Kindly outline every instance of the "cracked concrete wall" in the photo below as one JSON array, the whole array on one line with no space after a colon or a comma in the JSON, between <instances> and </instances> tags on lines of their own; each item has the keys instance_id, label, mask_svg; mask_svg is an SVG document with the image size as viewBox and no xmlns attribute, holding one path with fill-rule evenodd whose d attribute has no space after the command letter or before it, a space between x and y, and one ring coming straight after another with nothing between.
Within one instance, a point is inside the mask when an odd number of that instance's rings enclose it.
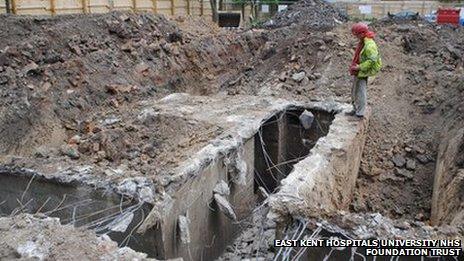
<instances>
[{"instance_id":1,"label":"cracked concrete wall","mask_svg":"<svg viewBox=\"0 0 464 261\"><path fill-rule=\"evenodd\" d=\"M0 172L0 207L0 215L8 215L15 210L19 213L41 213L53 217L58 217L63 224L71 224L77 227L87 227L91 224L90 228L100 232L106 232L115 241L122 242L144 217L143 212L148 213L152 206L146 203L139 205L133 200L129 198L124 198L120 195L77 182L65 183L58 180L48 179L34 172L22 172L18 170L9 172L3 168ZM153 229L149 229L143 235L133 234L134 240L130 240L128 244L131 248L148 253L153 256L157 256L160 250L156 243L158 239ZM133 217L123 232L109 231L107 226L113 221L129 213L133 213Z\"/></svg>"},{"instance_id":2,"label":"cracked concrete wall","mask_svg":"<svg viewBox=\"0 0 464 261\"><path fill-rule=\"evenodd\" d=\"M253 137L242 146L243 153L242 157L248 167L245 179L245 185L238 184L232 180L236 176L231 173L225 163L224 157L217 159L195 176L190 179L173 195L171 204L165 208L161 226L163 243L165 251L165 258L171 258L182 257L186 260L210 260L219 256L240 230L237 223L221 213L213 200L213 189L222 179L230 186L230 195L226 197L234 209L238 221L247 217L251 212L255 204L255 196L253 188L254 140ZM185 216L189 219L188 229L190 237L190 244L182 243L179 234L177 220L180 215Z\"/></svg>"},{"instance_id":3,"label":"cracked concrete wall","mask_svg":"<svg viewBox=\"0 0 464 261\"><path fill-rule=\"evenodd\" d=\"M348 207L352 199L352 195L355 185L366 135L370 110L362 120L357 120L342 113L338 113L332 123L328 135L319 139L307 158L295 164L294 169L281 183L279 191L270 197L270 204L271 208L270 217L279 222L284 222L288 216L322 216Z\"/></svg>"},{"instance_id":4,"label":"cracked concrete wall","mask_svg":"<svg viewBox=\"0 0 464 261\"><path fill-rule=\"evenodd\" d=\"M444 133L439 147L435 171L434 184L432 199L431 220L433 225L451 224L457 226L464 224L464 207L462 203L464 199L464 168L458 166L458 159L463 152L464 142L464 128L454 128Z\"/></svg>"}]
</instances>

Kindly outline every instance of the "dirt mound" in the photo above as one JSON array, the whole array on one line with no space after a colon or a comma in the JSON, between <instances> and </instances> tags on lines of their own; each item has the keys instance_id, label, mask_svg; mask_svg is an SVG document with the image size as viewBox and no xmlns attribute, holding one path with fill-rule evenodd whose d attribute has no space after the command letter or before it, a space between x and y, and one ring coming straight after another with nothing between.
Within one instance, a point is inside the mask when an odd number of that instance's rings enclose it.
<instances>
[{"instance_id":1,"label":"dirt mound","mask_svg":"<svg viewBox=\"0 0 464 261\"><path fill-rule=\"evenodd\" d=\"M331 28L347 20L347 15L335 7L333 5L322 0L303 0L291 5L285 10L276 14L274 18L264 24L266 28L273 28L287 26L293 24L303 25L313 29L326 29Z\"/></svg>"},{"instance_id":2,"label":"dirt mound","mask_svg":"<svg viewBox=\"0 0 464 261\"><path fill-rule=\"evenodd\" d=\"M107 14L58 16L53 18L1 16L0 20L5 29L0 32L0 97L0 153L30 156L42 145L58 148L75 135L83 135L84 126L98 115L111 114L131 106L138 101L152 97L158 98L174 92L188 92L198 94L209 94L217 91L216 84L226 72L231 74L245 66L242 61L250 59L264 40L260 33L233 34L222 31L214 25L201 19L185 18L168 19L159 15L114 12Z\"/></svg>"}]
</instances>

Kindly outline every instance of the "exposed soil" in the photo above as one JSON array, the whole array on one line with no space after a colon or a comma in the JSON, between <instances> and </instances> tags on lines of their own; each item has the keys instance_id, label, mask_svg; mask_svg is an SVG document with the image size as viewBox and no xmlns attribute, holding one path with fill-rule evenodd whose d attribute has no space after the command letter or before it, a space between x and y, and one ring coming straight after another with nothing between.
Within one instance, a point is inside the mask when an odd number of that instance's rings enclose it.
<instances>
[{"instance_id":1,"label":"exposed soil","mask_svg":"<svg viewBox=\"0 0 464 261\"><path fill-rule=\"evenodd\" d=\"M414 218L424 221L429 219L433 180L434 164L442 129L462 118L463 105L462 98L464 85L462 61L462 28L436 26L423 21L385 21L372 25L377 34L376 39L383 57L384 69L377 77L369 80L368 95L372 113L368 135L363 156L358 187L352 207L353 212L379 212L388 216ZM242 93L262 95L274 95L278 97L291 97L295 99L331 99L348 102L352 79L347 73L347 66L352 56L355 40L350 36L349 26L340 26L329 32L308 31L297 25L273 30L269 38L275 40L273 54L270 58L258 63L253 71L239 76L239 84L222 85L231 93ZM431 40L427 48L420 46L424 40ZM297 74L303 74L302 79L296 79Z\"/></svg>"},{"instance_id":2,"label":"exposed soil","mask_svg":"<svg viewBox=\"0 0 464 261\"><path fill-rule=\"evenodd\" d=\"M128 110L138 101L149 98L160 98L170 93L186 91L197 94L206 94L215 92L216 81L226 73L232 73L242 67L242 62L252 57L264 40L260 33L229 35L209 23L196 19L172 21L160 16L146 14L113 13L109 14L85 16L81 15L63 16L52 18L40 18L5 16L0 17L5 28L1 33L0 54L1 113L0 120L2 126L0 142L2 155L32 156L44 145L49 149L58 149L72 137L102 129L98 122L98 115L109 115ZM193 30L189 28L203 28Z\"/></svg>"},{"instance_id":3,"label":"exposed soil","mask_svg":"<svg viewBox=\"0 0 464 261\"><path fill-rule=\"evenodd\" d=\"M435 160L443 129L448 125L462 119L464 78L462 72L462 51L461 47L464 42L462 35L462 28L457 30L449 27L440 28L423 22L413 22L409 23L381 23L374 26L379 36L379 42L385 61L385 70L372 84L370 89L370 100L373 111L361 168L361 177L358 183L358 189L353 207L357 211L380 212L391 217L404 217L424 221L429 220L435 165ZM417 46L426 39L430 44L426 48ZM449 38L449 34L455 34L456 37Z\"/></svg>"}]
</instances>

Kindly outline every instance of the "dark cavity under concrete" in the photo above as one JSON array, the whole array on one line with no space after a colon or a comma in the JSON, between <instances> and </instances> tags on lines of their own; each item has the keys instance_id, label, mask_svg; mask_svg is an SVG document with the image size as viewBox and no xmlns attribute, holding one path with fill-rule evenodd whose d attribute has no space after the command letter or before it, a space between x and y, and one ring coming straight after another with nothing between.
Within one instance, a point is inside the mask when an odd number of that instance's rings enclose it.
<instances>
[{"instance_id":1,"label":"dark cavity under concrete","mask_svg":"<svg viewBox=\"0 0 464 261\"><path fill-rule=\"evenodd\" d=\"M327 134L330 124L334 117L334 113L315 109L310 109L316 117L310 130L304 130L301 126L298 118L305 108L289 107L266 118L254 135L244 141L241 146L214 160L198 174L190 179L172 195L172 201L168 202L164 217L159 221L166 255L162 258L174 258L180 256L187 260L212 260L220 256L227 247L241 231L242 227L240 223L248 219L258 203L258 187L263 186L271 193L278 185L280 180L286 176L292 169L292 165L306 156L319 138ZM222 181L226 182L230 190L230 194L225 197L233 208L238 220L232 220L222 213L213 198L213 188ZM180 216L189 217L189 243L181 242L180 237L178 222ZM247 166L243 184L237 181L238 172L237 162L231 164L231 155L236 155L232 161L240 161ZM303 139L308 141L304 144Z\"/></svg>"},{"instance_id":2,"label":"dark cavity under concrete","mask_svg":"<svg viewBox=\"0 0 464 261\"><path fill-rule=\"evenodd\" d=\"M255 171L255 192L260 186L270 193L274 192L281 180L285 178L293 169L293 165L307 156L319 138L327 135L330 125L334 118L334 114L332 113L320 110L309 110L315 117L310 129L305 130L300 123L299 118L304 109L298 108L293 108L277 114L270 118L263 124L254 138L255 142L255 163L254 167Z\"/></svg>"},{"instance_id":3,"label":"dark cavity under concrete","mask_svg":"<svg viewBox=\"0 0 464 261\"><path fill-rule=\"evenodd\" d=\"M94 230L99 234L107 234L122 246L128 246L135 250L144 252L152 256L158 256L162 250L157 243L159 239L152 228L143 235L132 233L137 225L141 223L152 207L148 204L137 203L129 198L112 192L94 188L88 185L76 183L65 183L52 179L46 179L38 174L22 170L0 169L0 216L6 216L21 213L39 214L59 218L62 224L71 224L77 227L83 227ZM113 231L119 228L127 226L123 232Z\"/></svg>"}]
</instances>

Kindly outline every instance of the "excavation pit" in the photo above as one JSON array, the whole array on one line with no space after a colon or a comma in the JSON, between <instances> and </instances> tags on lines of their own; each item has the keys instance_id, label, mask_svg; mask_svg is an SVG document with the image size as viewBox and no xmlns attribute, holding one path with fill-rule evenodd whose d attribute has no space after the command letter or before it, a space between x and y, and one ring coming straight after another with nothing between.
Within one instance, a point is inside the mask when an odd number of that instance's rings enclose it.
<instances>
[{"instance_id":1,"label":"excavation pit","mask_svg":"<svg viewBox=\"0 0 464 261\"><path fill-rule=\"evenodd\" d=\"M86 200L93 202L87 207L52 212L64 222L85 226L106 217L97 232L108 232L108 224L124 232L109 234L115 241L156 258L169 258L182 257L188 260L212 259L218 257L240 232L240 221L247 219L258 202L258 187L265 187L269 193L282 190L281 181L285 189L285 181L295 175L301 162L318 155L314 150L329 149L327 161L331 161L332 153L344 149L339 146L350 145L359 152L366 121L357 121L341 112L349 111L350 105L323 102L305 103L269 98L259 98L250 96L220 97L207 97L174 94L157 101L143 101L133 115L115 115L120 119L136 119L142 123L154 119L180 119L190 126L208 126L189 133L194 137L210 137L210 141L201 138L201 145L193 150L184 149L192 154L179 162L161 170L138 176L133 171L116 175L108 175L108 170L121 173L117 165L98 165L80 158L74 167L59 158L48 158L41 161L18 158L6 165L1 177L5 184L18 183L9 193L8 207L2 208L2 212L7 213L15 210L30 199L34 197L34 204L24 207L23 211L48 213L58 204L65 194L70 194L69 200L62 204L74 205ZM301 128L298 117L306 108L316 116L312 126L308 131ZM359 163L348 161L359 159L355 156L343 164L353 166ZM112 210L96 214L91 220L84 217L106 209ZM222 182L228 185L229 191L220 190ZM135 213L130 223L126 220L128 213ZM202 135L209 130L215 130L212 136ZM340 143L340 139L347 143Z\"/></svg>"},{"instance_id":2,"label":"excavation pit","mask_svg":"<svg viewBox=\"0 0 464 261\"><path fill-rule=\"evenodd\" d=\"M293 169L293 165L306 157L317 142L319 138L327 135L331 123L335 114L320 110L311 110L315 117L315 121L308 130L305 130L300 123L299 116L305 111L300 108L293 108L273 116L265 122L262 125L254 138L255 144L255 167L255 191L260 185L269 193L273 193L279 185L280 181L286 177Z\"/></svg>"}]
</instances>

